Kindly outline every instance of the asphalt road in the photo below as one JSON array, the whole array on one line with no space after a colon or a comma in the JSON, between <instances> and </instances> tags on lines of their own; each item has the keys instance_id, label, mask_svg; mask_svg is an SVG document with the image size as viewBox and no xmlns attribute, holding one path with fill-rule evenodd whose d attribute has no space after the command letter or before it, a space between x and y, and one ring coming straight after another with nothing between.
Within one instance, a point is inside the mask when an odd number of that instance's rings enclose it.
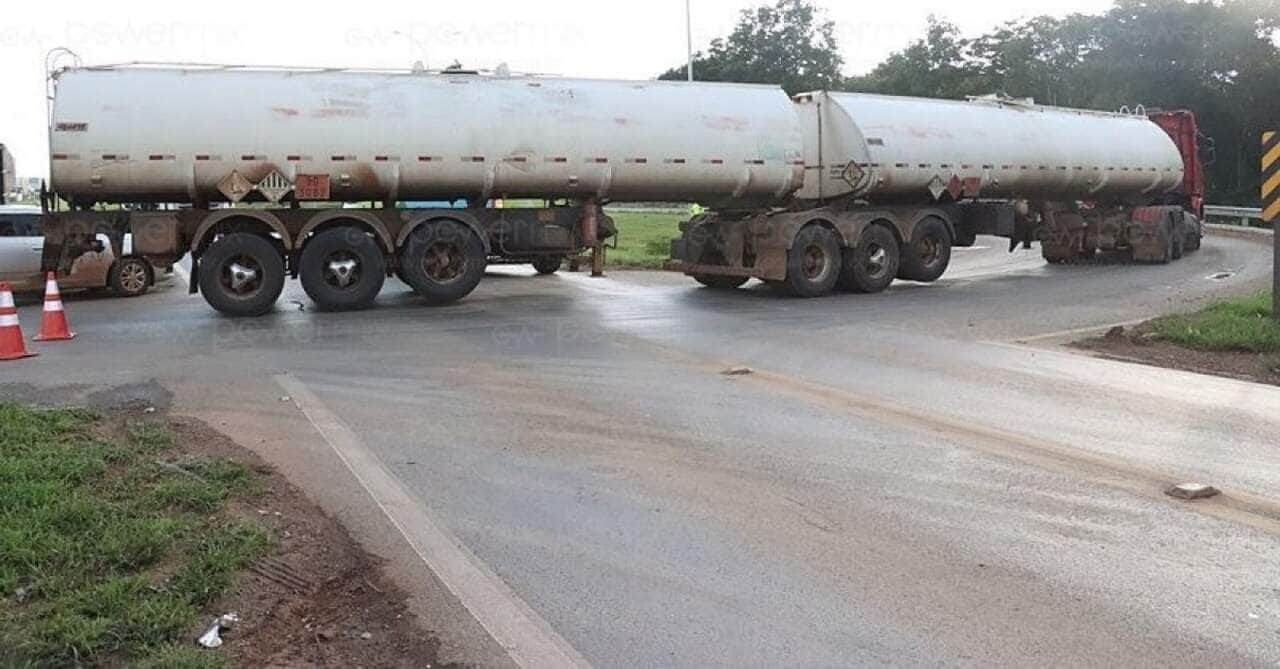
<instances>
[{"instance_id":1,"label":"asphalt road","mask_svg":"<svg viewBox=\"0 0 1280 669\"><path fill-rule=\"evenodd\" d=\"M41 357L0 367L0 395L45 402L148 403L204 418L281 467L383 555L410 590L441 606L482 607L452 584L423 577L398 539L434 522L543 627L597 666L663 666L911 664L1274 665L1280 662L1280 389L1091 358L1046 346L1056 333L1134 320L1268 284L1271 250L1251 241L1211 237L1201 251L1167 267L1106 263L1050 268L1033 251L1006 255L999 239L957 253L952 272L934 286L900 283L885 294L796 301L758 286L728 293L699 288L683 277L658 273L535 277L525 268L499 268L461 305L429 309L392 281L374 310L352 314L314 313L298 286L290 285L275 314L248 322L223 319L177 286L137 300L67 299L76 341L39 347ZM367 495L326 442L355 444L426 516L393 529ZM427 601L421 611L457 658L501 663L501 647L476 640L484 634ZM1213 483L1227 494L1209 502L1181 503L1161 494L1168 484L1190 479ZM20 311L29 335L40 317L35 304ZM756 373L729 377L720 372L742 364ZM305 387L306 399L281 397Z\"/></svg>"}]
</instances>

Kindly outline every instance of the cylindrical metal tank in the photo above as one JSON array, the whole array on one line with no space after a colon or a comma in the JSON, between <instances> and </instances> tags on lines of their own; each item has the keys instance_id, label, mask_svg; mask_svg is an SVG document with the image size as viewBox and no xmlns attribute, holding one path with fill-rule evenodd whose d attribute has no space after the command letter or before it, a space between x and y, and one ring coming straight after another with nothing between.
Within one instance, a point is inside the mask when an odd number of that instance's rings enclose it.
<instances>
[{"instance_id":1,"label":"cylindrical metal tank","mask_svg":"<svg viewBox=\"0 0 1280 669\"><path fill-rule=\"evenodd\" d=\"M924 202L947 197L948 188L967 197L1110 201L1144 200L1169 191L1182 184L1184 165L1176 145L1162 129L1146 117L1034 105L1030 102L990 98L956 101L843 93L812 93L796 98L805 129L808 163L827 165L820 178L808 180L798 198L821 199L848 195L882 201ZM812 154L821 143L821 159Z\"/></svg>"},{"instance_id":2,"label":"cylindrical metal tank","mask_svg":"<svg viewBox=\"0 0 1280 669\"><path fill-rule=\"evenodd\" d=\"M80 201L151 202L221 201L297 187L314 197L323 181L334 201L594 197L615 201L662 200L741 206L772 202L793 192L803 181L802 136L792 102L779 88L755 85L608 81L400 72L127 66L67 69L57 73L51 132L51 180L58 194Z\"/></svg>"}]
</instances>

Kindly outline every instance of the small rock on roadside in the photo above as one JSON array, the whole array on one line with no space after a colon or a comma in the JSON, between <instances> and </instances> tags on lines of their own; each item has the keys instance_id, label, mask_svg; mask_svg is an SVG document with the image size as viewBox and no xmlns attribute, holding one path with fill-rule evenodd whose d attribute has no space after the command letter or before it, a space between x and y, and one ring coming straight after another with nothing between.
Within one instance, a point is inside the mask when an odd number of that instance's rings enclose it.
<instances>
[{"instance_id":1,"label":"small rock on roadside","mask_svg":"<svg viewBox=\"0 0 1280 669\"><path fill-rule=\"evenodd\" d=\"M1120 339L1124 337L1126 332L1125 328L1122 326L1115 326L1108 330L1105 335L1105 339Z\"/></svg>"},{"instance_id":2,"label":"small rock on roadside","mask_svg":"<svg viewBox=\"0 0 1280 669\"><path fill-rule=\"evenodd\" d=\"M754 372L753 368L742 366L727 368L729 369L723 370L722 375L729 376L741 376L753 374Z\"/></svg>"},{"instance_id":3,"label":"small rock on roadside","mask_svg":"<svg viewBox=\"0 0 1280 669\"><path fill-rule=\"evenodd\" d=\"M372 634L368 632L365 632L360 635L360 638L367 641L372 639Z\"/></svg>"},{"instance_id":4,"label":"small rock on roadside","mask_svg":"<svg viewBox=\"0 0 1280 669\"><path fill-rule=\"evenodd\" d=\"M1219 495L1221 491L1210 485L1198 483L1185 483L1172 486L1166 490L1166 494L1177 499L1190 500L1207 499Z\"/></svg>"}]
</instances>

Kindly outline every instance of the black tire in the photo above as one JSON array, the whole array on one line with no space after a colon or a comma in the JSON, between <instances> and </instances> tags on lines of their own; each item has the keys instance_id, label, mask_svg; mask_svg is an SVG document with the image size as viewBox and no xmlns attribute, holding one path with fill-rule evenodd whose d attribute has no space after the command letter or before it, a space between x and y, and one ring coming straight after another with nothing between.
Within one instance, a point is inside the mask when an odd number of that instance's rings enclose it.
<instances>
[{"instance_id":1,"label":"black tire","mask_svg":"<svg viewBox=\"0 0 1280 669\"><path fill-rule=\"evenodd\" d=\"M1177 222L1171 222L1169 226L1169 236L1172 241L1171 258L1177 260L1183 257L1185 249L1185 234Z\"/></svg>"},{"instance_id":2,"label":"black tire","mask_svg":"<svg viewBox=\"0 0 1280 669\"><path fill-rule=\"evenodd\" d=\"M952 246L952 236L944 221L935 217L928 217L917 223L913 231L910 242L903 248L897 276L901 278L924 282L932 282L941 277L949 265Z\"/></svg>"},{"instance_id":3,"label":"black tire","mask_svg":"<svg viewBox=\"0 0 1280 669\"><path fill-rule=\"evenodd\" d=\"M840 276L842 264L841 244L838 236L830 229L817 224L811 224L799 230L787 255L787 286L792 294L801 297L810 298L828 295L835 289Z\"/></svg>"},{"instance_id":4,"label":"black tire","mask_svg":"<svg viewBox=\"0 0 1280 669\"><path fill-rule=\"evenodd\" d=\"M483 242L468 226L450 219L425 224L413 232L401 252L400 264L405 280L431 304L446 304L462 299L472 292L483 277L487 263L487 257Z\"/></svg>"},{"instance_id":5,"label":"black tire","mask_svg":"<svg viewBox=\"0 0 1280 669\"><path fill-rule=\"evenodd\" d=\"M556 273L560 268L564 261L564 256L559 254L540 256L535 258L532 264L536 272L540 275L548 275Z\"/></svg>"},{"instance_id":6,"label":"black tire","mask_svg":"<svg viewBox=\"0 0 1280 669\"><path fill-rule=\"evenodd\" d=\"M735 289L740 287L750 279L746 277L698 274L692 276L696 281L704 286L714 289L729 290Z\"/></svg>"},{"instance_id":7,"label":"black tire","mask_svg":"<svg viewBox=\"0 0 1280 669\"><path fill-rule=\"evenodd\" d=\"M280 250L268 239L252 233L233 233L222 237L213 243L200 258L199 287L206 301L219 312L234 317L260 316L270 311L283 290L285 275L284 261ZM255 278L234 272L236 264L255 273Z\"/></svg>"},{"instance_id":8,"label":"black tire","mask_svg":"<svg viewBox=\"0 0 1280 669\"><path fill-rule=\"evenodd\" d=\"M299 277L305 292L322 310L342 311L363 309L371 306L384 285L386 274L386 260L382 250L374 239L358 228L340 227L321 231L308 241L299 259Z\"/></svg>"},{"instance_id":9,"label":"black tire","mask_svg":"<svg viewBox=\"0 0 1280 669\"><path fill-rule=\"evenodd\" d=\"M845 249L840 281L840 287L844 290L863 293L878 293L889 287L899 272L900 246L893 232L884 226L872 224L864 228L854 248Z\"/></svg>"},{"instance_id":10,"label":"black tire","mask_svg":"<svg viewBox=\"0 0 1280 669\"><path fill-rule=\"evenodd\" d=\"M1185 244L1185 252L1193 252L1199 250L1202 245L1202 237L1200 233L1193 231L1187 238Z\"/></svg>"},{"instance_id":11,"label":"black tire","mask_svg":"<svg viewBox=\"0 0 1280 669\"><path fill-rule=\"evenodd\" d=\"M108 274L108 285L114 294L124 297L137 297L145 294L155 282L154 271L147 259L135 256L127 256L112 264Z\"/></svg>"}]
</instances>

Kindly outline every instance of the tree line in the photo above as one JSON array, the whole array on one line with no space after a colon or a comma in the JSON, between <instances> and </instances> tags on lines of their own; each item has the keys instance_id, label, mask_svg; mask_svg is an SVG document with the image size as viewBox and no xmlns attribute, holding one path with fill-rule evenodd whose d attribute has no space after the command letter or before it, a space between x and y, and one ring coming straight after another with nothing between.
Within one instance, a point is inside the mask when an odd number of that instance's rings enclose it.
<instances>
[{"instance_id":1,"label":"tree line","mask_svg":"<svg viewBox=\"0 0 1280 669\"><path fill-rule=\"evenodd\" d=\"M964 37L954 24L932 16L923 35L864 75L845 77L834 24L809 0L779 0L774 4L743 11L733 32L694 56L694 75L697 80L779 84L789 93L823 89L947 98L994 93L1034 98L1040 103L1104 110L1137 107L1192 110L1197 113L1203 133L1213 141L1207 173L1210 201L1222 204L1257 204L1259 197L1260 134L1267 129L1280 129L1280 0L1117 0L1112 8L1102 14L1074 14L1061 18L1043 16L1006 23L976 37ZM664 72L659 79L685 79L684 66Z\"/></svg>"}]
</instances>

